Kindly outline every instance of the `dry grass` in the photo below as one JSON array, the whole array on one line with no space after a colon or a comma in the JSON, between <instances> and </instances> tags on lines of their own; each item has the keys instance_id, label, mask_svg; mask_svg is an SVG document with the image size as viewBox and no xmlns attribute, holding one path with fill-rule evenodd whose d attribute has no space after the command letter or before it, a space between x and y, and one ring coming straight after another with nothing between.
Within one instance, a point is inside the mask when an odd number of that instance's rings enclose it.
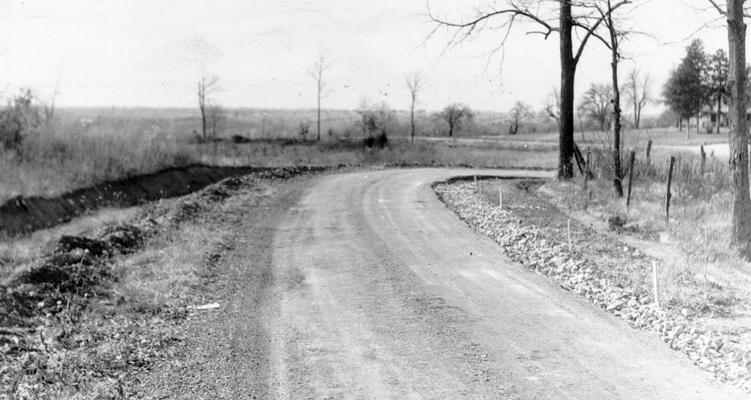
<instances>
[{"instance_id":1,"label":"dry grass","mask_svg":"<svg viewBox=\"0 0 751 400\"><path fill-rule=\"evenodd\" d=\"M723 129L720 134L708 134L704 131L696 132L695 127L688 132L688 141L685 127L681 132L676 128L625 129L622 131L623 148L644 147L650 139L654 145L671 146L683 146L688 145L695 146L712 143L727 143L727 131ZM492 139L503 141L524 141L546 143L558 143L558 132L540 132L538 133L529 133L512 136L499 136ZM574 136L577 143L581 148L591 145L601 145L609 142L609 133L601 131L584 131L577 129Z\"/></svg>"},{"instance_id":2,"label":"dry grass","mask_svg":"<svg viewBox=\"0 0 751 400\"><path fill-rule=\"evenodd\" d=\"M403 139L393 139L386 149L366 149L358 139L326 139L321 142L303 142L289 139L257 140L246 143L235 143L230 140L206 143L196 142L193 133L178 132L173 125L152 126L143 121L136 120L130 125L118 119L108 123L102 122L84 130L74 123L60 123L50 128L30 134L25 140L21 154L9 151L0 152L0 167L4 172L0 177L0 202L19 195L28 196L36 195L51 196L104 181L153 172L164 168L198 162L213 165L235 165L271 166L360 164L373 165L393 163L455 165L553 168L556 157L553 150L545 148L533 157L527 152L518 153L515 148L499 148L483 143L462 144L424 141L413 145Z\"/></svg>"},{"instance_id":3,"label":"dry grass","mask_svg":"<svg viewBox=\"0 0 751 400\"><path fill-rule=\"evenodd\" d=\"M0 285L7 284L9 279L16 274L19 270L27 268L29 263L41 257L43 253L48 252L53 244L63 235L84 236L90 236L104 225L115 225L123 223L127 220L133 218L137 211L137 207L121 209L103 209L97 212L77 218L70 222L56 227L37 231L28 236L0 241Z\"/></svg>"},{"instance_id":4,"label":"dry grass","mask_svg":"<svg viewBox=\"0 0 751 400\"><path fill-rule=\"evenodd\" d=\"M171 166L182 165L199 160L189 148L172 138L164 136L152 136L124 131L117 135L109 135L97 133L83 133L61 129L40 131L28 136L24 143L21 155L11 152L0 152L0 167L4 172L0 178L0 198L5 199L18 195L49 195L107 180L115 179L134 174L147 173Z\"/></svg>"},{"instance_id":5,"label":"dry grass","mask_svg":"<svg viewBox=\"0 0 751 400\"><path fill-rule=\"evenodd\" d=\"M670 222L666 222L665 203L668 159L671 153L659 151L648 165L645 160L638 160L634 170L631 206L627 207L625 198L616 198L612 181L612 168L609 163L601 162L596 170L599 179L589 181L586 188L581 178L570 184L549 185L564 208L595 218L603 223L613 216L621 216L627 221L626 232L644 240L664 261L660 279L667 302L700 305L706 301L706 294L720 289L724 295L716 297L718 302L733 296L751 299L751 264L742 260L730 245L731 205L728 169L726 164L716 159L707 159L702 173L700 156L688 153L673 153L677 160L673 177ZM686 288L705 287L701 294ZM624 181L624 191L627 191L627 177ZM695 285L686 285L690 281Z\"/></svg>"},{"instance_id":6,"label":"dry grass","mask_svg":"<svg viewBox=\"0 0 751 400\"><path fill-rule=\"evenodd\" d=\"M199 223L190 223L183 226L177 231L161 236L150 242L146 248L135 256L124 261L115 267L114 271L121 278L117 288L128 310L140 313L155 314L169 307L184 306L189 305L194 299L188 296L187 288L199 287L205 277L207 260L211 254L216 254L229 240L211 224Z\"/></svg>"}]
</instances>

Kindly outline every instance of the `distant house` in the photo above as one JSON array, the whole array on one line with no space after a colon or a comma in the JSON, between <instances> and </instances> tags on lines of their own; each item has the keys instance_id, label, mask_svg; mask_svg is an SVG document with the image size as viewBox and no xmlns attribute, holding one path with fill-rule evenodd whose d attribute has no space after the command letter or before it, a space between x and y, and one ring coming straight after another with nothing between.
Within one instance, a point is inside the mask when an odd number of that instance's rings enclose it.
<instances>
[{"instance_id":1,"label":"distant house","mask_svg":"<svg viewBox=\"0 0 751 400\"><path fill-rule=\"evenodd\" d=\"M702 125L707 125L716 126L718 119L718 114L717 105L710 106L704 106L701 111L701 115ZM719 121L720 127L726 127L728 124L728 120L729 110L726 101L723 101L719 113Z\"/></svg>"},{"instance_id":2,"label":"distant house","mask_svg":"<svg viewBox=\"0 0 751 400\"><path fill-rule=\"evenodd\" d=\"M719 120L720 127L727 127L729 122L729 107L727 99L723 99L720 107L719 116L716 103L711 106L704 106L702 109L700 114L701 118L701 125L707 129L707 132L714 132L714 129ZM751 121L751 107L748 107L746 114L747 121Z\"/></svg>"}]
</instances>

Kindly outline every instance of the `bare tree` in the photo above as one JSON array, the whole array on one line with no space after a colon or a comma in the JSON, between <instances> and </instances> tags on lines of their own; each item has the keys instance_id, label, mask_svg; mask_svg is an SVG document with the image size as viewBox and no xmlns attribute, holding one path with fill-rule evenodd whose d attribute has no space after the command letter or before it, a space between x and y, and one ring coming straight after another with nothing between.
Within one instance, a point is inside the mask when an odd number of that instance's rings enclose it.
<instances>
[{"instance_id":1,"label":"bare tree","mask_svg":"<svg viewBox=\"0 0 751 400\"><path fill-rule=\"evenodd\" d=\"M555 86L550 93L545 101L544 107L544 111L547 116L555 120L560 127L560 95L558 90Z\"/></svg>"},{"instance_id":2,"label":"bare tree","mask_svg":"<svg viewBox=\"0 0 751 400\"><path fill-rule=\"evenodd\" d=\"M377 117L374 111L375 106L366 98L362 98L355 112L361 117L357 124L362 130L364 138L372 137L377 130L378 126L377 121Z\"/></svg>"},{"instance_id":3,"label":"bare tree","mask_svg":"<svg viewBox=\"0 0 751 400\"><path fill-rule=\"evenodd\" d=\"M729 145L730 157L729 161L732 186L733 211L732 222L732 245L736 246L743 257L751 258L751 211L751 198L749 194L747 117L746 80L746 30L744 0L727 0L726 9L721 8L715 0L708 0L719 13L726 17L727 23L729 50L729 70L728 83L730 95L730 118Z\"/></svg>"},{"instance_id":4,"label":"bare tree","mask_svg":"<svg viewBox=\"0 0 751 400\"><path fill-rule=\"evenodd\" d=\"M207 106L206 115L207 123L210 128L212 138L215 139L217 138L217 134L222 125L226 119L226 113L223 107L217 104L211 104Z\"/></svg>"},{"instance_id":5,"label":"bare tree","mask_svg":"<svg viewBox=\"0 0 751 400\"><path fill-rule=\"evenodd\" d=\"M612 89L610 85L606 84L596 84L592 83L590 87L584 94L579 105L579 111L587 118L598 123L601 131L605 130L611 111L611 97Z\"/></svg>"},{"instance_id":6,"label":"bare tree","mask_svg":"<svg viewBox=\"0 0 751 400\"><path fill-rule=\"evenodd\" d=\"M442 27L454 28L454 33L448 45L454 45L472 36L475 32L484 28L499 28L507 30L497 50L503 49L505 41L515 22L524 21L534 24L538 29L529 32L541 34L545 39L555 32L559 35L561 81L560 92L559 147L558 178L563 179L571 179L574 175L573 163L574 151L574 88L576 67L589 40L594 37L604 43L608 41L596 32L604 20L588 2L571 0L537 1L502 0L497 2L489 3L488 9L478 10L475 16L466 20L454 21L434 16L431 12L431 19L438 24L433 32ZM610 13L630 1L621 0L610 7ZM577 32L578 46L574 49L574 32ZM489 26L490 20L499 20L499 25ZM496 7L496 3L503 4Z\"/></svg>"},{"instance_id":7,"label":"bare tree","mask_svg":"<svg viewBox=\"0 0 751 400\"><path fill-rule=\"evenodd\" d=\"M418 94L422 88L424 83L422 76L419 72L415 72L405 77L406 83L410 93L411 104L410 107L410 114L411 136L411 142L414 143L415 133L416 129L415 128L414 112Z\"/></svg>"},{"instance_id":8,"label":"bare tree","mask_svg":"<svg viewBox=\"0 0 751 400\"><path fill-rule=\"evenodd\" d=\"M449 125L449 137L453 137L454 132L460 129L464 122L469 122L473 120L474 114L470 108L460 103L454 103L447 106L439 113L437 115Z\"/></svg>"},{"instance_id":9,"label":"bare tree","mask_svg":"<svg viewBox=\"0 0 751 400\"><path fill-rule=\"evenodd\" d=\"M530 117L532 113L531 107L519 101L518 100L509 112L510 116L510 123L508 133L512 135L516 135L524 119Z\"/></svg>"},{"instance_id":10,"label":"bare tree","mask_svg":"<svg viewBox=\"0 0 751 400\"><path fill-rule=\"evenodd\" d=\"M324 73L329 69L331 64L325 53L321 53L310 67L307 73L315 80L317 91L317 125L316 140L320 142L321 124L321 101L325 88Z\"/></svg>"},{"instance_id":11,"label":"bare tree","mask_svg":"<svg viewBox=\"0 0 751 400\"><path fill-rule=\"evenodd\" d=\"M618 29L614 21L613 14L613 5L612 0L605 0L603 5L598 4L597 9L605 21L603 25L607 31L609 42L608 48L610 49L611 59L612 98L611 103L613 114L613 159L614 173L613 180L614 188L617 197L622 198L623 194L622 180L623 176L621 161L621 112L620 89L618 73L618 68L621 57L620 50L620 43L622 38L626 36L626 31Z\"/></svg>"},{"instance_id":12,"label":"bare tree","mask_svg":"<svg viewBox=\"0 0 751 400\"><path fill-rule=\"evenodd\" d=\"M205 142L207 138L207 108L210 102L210 94L216 91L219 77L213 75L209 76L203 75L198 82L198 97L199 109L201 114L202 124L202 138Z\"/></svg>"},{"instance_id":13,"label":"bare tree","mask_svg":"<svg viewBox=\"0 0 751 400\"><path fill-rule=\"evenodd\" d=\"M42 122L45 127L50 127L54 119L56 108L56 98L60 93L58 90L58 84L56 84L51 96L47 102L42 102Z\"/></svg>"},{"instance_id":14,"label":"bare tree","mask_svg":"<svg viewBox=\"0 0 751 400\"><path fill-rule=\"evenodd\" d=\"M632 105L633 109L633 120L635 128L639 129L641 120L641 114L643 109L648 103L652 101L651 94L649 89L650 83L650 75L647 73L641 73L638 69L634 68L629 73L626 78L625 93L628 99L628 103Z\"/></svg>"},{"instance_id":15,"label":"bare tree","mask_svg":"<svg viewBox=\"0 0 751 400\"><path fill-rule=\"evenodd\" d=\"M362 130L365 138L374 137L380 133L385 136L394 126L396 119L393 109L385 102L376 103L372 103L366 99L362 99L356 112L360 116L360 120L357 124Z\"/></svg>"},{"instance_id":16,"label":"bare tree","mask_svg":"<svg viewBox=\"0 0 751 400\"><path fill-rule=\"evenodd\" d=\"M307 136L309 133L309 126L307 122L303 123L301 121L299 129L299 135L300 135L303 142L307 141Z\"/></svg>"}]
</instances>

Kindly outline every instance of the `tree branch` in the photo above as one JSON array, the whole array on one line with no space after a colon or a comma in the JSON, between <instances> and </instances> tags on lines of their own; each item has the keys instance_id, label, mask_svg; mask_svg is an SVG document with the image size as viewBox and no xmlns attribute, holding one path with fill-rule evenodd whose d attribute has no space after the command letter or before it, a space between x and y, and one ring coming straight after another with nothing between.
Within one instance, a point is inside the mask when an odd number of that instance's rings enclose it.
<instances>
[{"instance_id":1,"label":"tree branch","mask_svg":"<svg viewBox=\"0 0 751 400\"><path fill-rule=\"evenodd\" d=\"M574 58L574 63L577 64L589 39L593 36L598 39L604 43L610 48L606 40L597 34L596 31L597 29L607 17L609 15L622 6L626 4L631 3L631 0L622 0L616 4L611 7L605 14L600 16L597 20L591 27L580 26L588 31L582 39L578 49Z\"/></svg>"},{"instance_id":2,"label":"tree branch","mask_svg":"<svg viewBox=\"0 0 751 400\"><path fill-rule=\"evenodd\" d=\"M468 22L458 23L443 20L433 15L431 10L428 8L429 18L440 26L458 28L457 33L452 38L452 42L456 43L469 37L479 24L483 23L492 18L497 16L504 15L510 16L510 20L503 25L509 25L513 23L517 17L523 17L540 25L545 28L544 32L536 32L543 33L546 39L552 32L559 32L559 27L553 26L527 9L513 7L508 9L496 10L483 14ZM466 31L458 41L455 39L462 30Z\"/></svg>"},{"instance_id":3,"label":"tree branch","mask_svg":"<svg viewBox=\"0 0 751 400\"><path fill-rule=\"evenodd\" d=\"M726 11L721 8L718 3L714 0L708 0L711 5L722 15L726 15Z\"/></svg>"}]
</instances>

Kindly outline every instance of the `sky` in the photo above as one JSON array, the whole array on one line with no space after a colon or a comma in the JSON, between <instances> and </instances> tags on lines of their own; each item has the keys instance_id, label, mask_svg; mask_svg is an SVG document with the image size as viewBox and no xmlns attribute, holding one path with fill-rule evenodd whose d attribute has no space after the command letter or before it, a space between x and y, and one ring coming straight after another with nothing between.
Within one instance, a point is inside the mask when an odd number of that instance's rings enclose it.
<instances>
[{"instance_id":1,"label":"sky","mask_svg":"<svg viewBox=\"0 0 751 400\"><path fill-rule=\"evenodd\" d=\"M54 96L58 106L97 106L196 107L196 84L202 75L217 75L220 84L213 100L227 107L288 108L315 108L316 86L308 71L315 59L323 54L330 61L322 107L352 110L363 101L384 102L397 109L409 108L409 96L404 76L417 71L424 77L425 87L420 94L418 108L435 111L452 102L461 102L477 110L506 111L518 100L540 109L553 88L559 85L558 39L555 33L545 40L531 24L517 24L505 42L503 54L489 54L502 40L504 32L490 26L457 46L445 46L452 31L440 29L430 36L435 24L428 19L427 10L449 19L466 18L493 1L485 0L103 0L0 0L0 89L6 96L28 86L46 102ZM638 0L642 5L621 12L622 24L634 31L623 45L622 77L633 67L650 73L652 92L657 96L671 69L679 63L691 38L702 38L707 52L728 46L723 23L706 0ZM601 43L590 42L577 69L577 93L581 93L591 84L610 82L609 53Z\"/></svg>"}]
</instances>

